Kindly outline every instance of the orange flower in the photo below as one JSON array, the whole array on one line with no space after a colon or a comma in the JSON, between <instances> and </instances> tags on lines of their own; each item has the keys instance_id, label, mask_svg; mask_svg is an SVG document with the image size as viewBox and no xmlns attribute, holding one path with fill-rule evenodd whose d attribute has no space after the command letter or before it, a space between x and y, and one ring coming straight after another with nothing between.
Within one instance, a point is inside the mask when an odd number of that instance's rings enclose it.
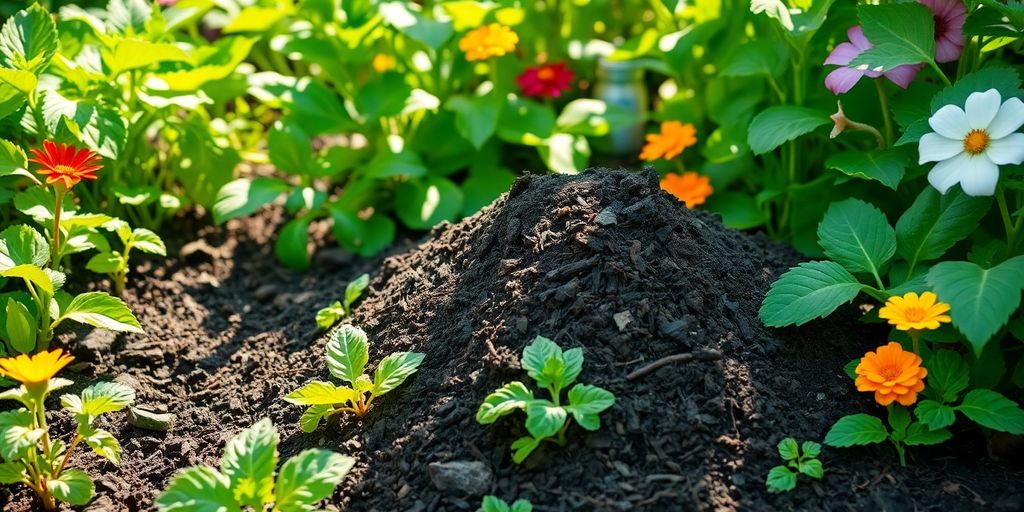
<instances>
[{"instance_id":1,"label":"orange flower","mask_svg":"<svg viewBox=\"0 0 1024 512\"><path fill-rule=\"evenodd\" d=\"M378 73L383 73L395 69L396 65L395 57L387 54L376 54L372 60L372 68Z\"/></svg>"},{"instance_id":2,"label":"orange flower","mask_svg":"<svg viewBox=\"0 0 1024 512\"><path fill-rule=\"evenodd\" d=\"M63 183L64 187L69 189L82 180L97 180L96 172L103 167L99 163L101 157L94 152L86 148L78 149L68 144L57 144L50 141L44 141L44 150L34 148L30 150L34 157L28 161L36 163L43 167L36 172L47 177L46 184Z\"/></svg>"},{"instance_id":3,"label":"orange flower","mask_svg":"<svg viewBox=\"0 0 1024 512\"><path fill-rule=\"evenodd\" d=\"M950 310L950 306L946 303L938 302L935 294L931 292L923 292L919 297L917 293L910 292L901 297L895 296L888 298L885 306L879 310L879 317L888 320L889 324L894 325L898 330L907 331L931 330L939 328L941 323L951 323L951 317L947 314Z\"/></svg>"},{"instance_id":4,"label":"orange flower","mask_svg":"<svg viewBox=\"0 0 1024 512\"><path fill-rule=\"evenodd\" d=\"M642 150L640 158L646 161L653 161L660 158L671 159L681 154L685 148L692 146L697 143L695 127L691 124L683 124L677 121L666 121L661 124L660 133L646 135L647 143Z\"/></svg>"},{"instance_id":5,"label":"orange flower","mask_svg":"<svg viewBox=\"0 0 1024 512\"><path fill-rule=\"evenodd\" d=\"M459 42L459 48L465 53L467 61L474 61L485 60L491 57L498 57L503 56L513 51L519 41L518 35L508 27L497 23L493 23L473 30L466 34Z\"/></svg>"},{"instance_id":6,"label":"orange flower","mask_svg":"<svg viewBox=\"0 0 1024 512\"><path fill-rule=\"evenodd\" d=\"M660 180L660 187L685 203L688 208L693 208L704 203L714 190L710 183L709 178L700 175L694 172L688 172L684 174L668 173Z\"/></svg>"},{"instance_id":7,"label":"orange flower","mask_svg":"<svg viewBox=\"0 0 1024 512\"><path fill-rule=\"evenodd\" d=\"M22 383L27 387L37 386L46 383L74 359L71 355L63 353L61 349L56 349L52 351L41 352L31 356L24 354L7 358L0 358L0 374Z\"/></svg>"},{"instance_id":8,"label":"orange flower","mask_svg":"<svg viewBox=\"0 0 1024 512\"><path fill-rule=\"evenodd\" d=\"M885 407L895 401L904 406L910 406L917 401L917 393L923 390L925 386L923 380L927 374L927 370L921 366L922 358L912 352L904 350L898 342L890 342L886 345L878 348L876 352L869 352L862 358L855 371L858 376L855 381L858 391L867 392L874 392L876 401Z\"/></svg>"}]
</instances>

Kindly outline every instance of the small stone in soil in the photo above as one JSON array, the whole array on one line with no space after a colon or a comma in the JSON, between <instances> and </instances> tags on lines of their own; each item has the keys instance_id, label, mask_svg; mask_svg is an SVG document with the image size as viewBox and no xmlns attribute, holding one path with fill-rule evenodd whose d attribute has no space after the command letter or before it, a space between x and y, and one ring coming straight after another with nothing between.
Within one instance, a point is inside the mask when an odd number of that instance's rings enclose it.
<instances>
[{"instance_id":1,"label":"small stone in soil","mask_svg":"<svg viewBox=\"0 0 1024 512\"><path fill-rule=\"evenodd\" d=\"M175 415L170 413L165 413L161 414L134 407L130 407L127 414L128 423L140 429L162 432L167 432L172 428L175 420Z\"/></svg>"},{"instance_id":2,"label":"small stone in soil","mask_svg":"<svg viewBox=\"0 0 1024 512\"><path fill-rule=\"evenodd\" d=\"M428 467L430 477L435 486L442 491L450 491L460 493L466 496L475 496L483 494L489 489L492 478L492 473L486 464L478 461L453 461L441 463L431 463Z\"/></svg>"}]
</instances>

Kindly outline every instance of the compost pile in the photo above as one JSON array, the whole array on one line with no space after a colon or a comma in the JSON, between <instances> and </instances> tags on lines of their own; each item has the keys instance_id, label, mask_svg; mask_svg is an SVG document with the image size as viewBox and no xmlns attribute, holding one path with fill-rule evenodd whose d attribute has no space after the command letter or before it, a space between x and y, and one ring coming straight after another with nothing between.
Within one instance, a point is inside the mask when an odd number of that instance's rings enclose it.
<instances>
[{"instance_id":1,"label":"compost pile","mask_svg":"<svg viewBox=\"0 0 1024 512\"><path fill-rule=\"evenodd\" d=\"M313 445L356 456L357 464L328 507L351 511L477 511L482 494L531 499L537 511L660 510L1019 510L1024 502L1023 475L982 457L985 437L978 431L958 431L956 440L939 450L909 450L911 468L899 469L892 448L884 445L848 450L824 449L825 480L801 482L795 491L777 496L765 492L764 476L779 460L774 446L784 437L819 441L836 418L854 412L880 413L842 372L842 365L882 342L886 330L864 329L853 310L796 330L768 331L757 320L758 307L771 282L799 258L766 238L727 230L714 215L692 211L659 189L656 174L597 170L574 176L525 177L493 205L458 224L437 227L423 243L378 262L318 258L318 270L300 277L277 266L267 237L283 219L278 209L222 230L207 229L199 241L186 244L179 258L145 270L125 297L147 321L145 335L113 337L101 332L64 338L82 365L76 383L109 378L135 387L140 406L177 415L170 433L140 431L116 416L106 425L125 446L122 463L117 467L84 453L74 461L97 474L97 496L87 511L147 511L175 471L194 464L217 465L227 438L269 415L282 432L282 459ZM345 283L366 270L374 274L369 291L348 321L368 331L371 367L392 351L411 350L427 354L418 374L379 400L364 418L344 417L305 435L297 427L302 409L280 399L309 380L329 378L322 355L326 338L314 330L313 313L342 295ZM513 464L508 446L525 432L522 412L485 427L475 421L475 412L488 393L513 380L530 381L518 365L522 350L536 335L548 336L564 348L582 347L586 359L578 381L607 388L617 396L596 433L571 426L565 448L547 442L521 465ZM3 510L31 510L32 498L23 488L0 487ZM75 428L65 414L54 414L53 423L67 437ZM642 372L650 363L681 353L691 358Z\"/></svg>"}]
</instances>

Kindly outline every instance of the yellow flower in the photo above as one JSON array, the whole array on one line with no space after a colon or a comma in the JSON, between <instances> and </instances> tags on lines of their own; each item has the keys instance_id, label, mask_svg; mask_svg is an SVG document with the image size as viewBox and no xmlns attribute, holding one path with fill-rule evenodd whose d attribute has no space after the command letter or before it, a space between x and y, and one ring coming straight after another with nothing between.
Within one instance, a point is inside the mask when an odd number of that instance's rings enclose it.
<instances>
[{"instance_id":1,"label":"yellow flower","mask_svg":"<svg viewBox=\"0 0 1024 512\"><path fill-rule=\"evenodd\" d=\"M465 53L467 61L478 61L490 58L503 56L515 50L516 45L519 41L518 35L508 27L497 23L493 23L473 30L466 34L459 42L459 48Z\"/></svg>"},{"instance_id":2,"label":"yellow flower","mask_svg":"<svg viewBox=\"0 0 1024 512\"><path fill-rule=\"evenodd\" d=\"M896 329L904 331L917 330L930 330L939 328L940 323L951 323L951 317L947 314L950 310L950 306L946 303L938 302L935 294L931 292L924 292L919 297L917 293L910 292L901 297L895 296L888 299L885 306L879 310L879 317L888 320L889 324L894 325Z\"/></svg>"},{"instance_id":3,"label":"yellow flower","mask_svg":"<svg viewBox=\"0 0 1024 512\"><path fill-rule=\"evenodd\" d=\"M869 352L862 358L855 371L858 376L855 381L858 391L873 392L876 400L880 405L886 406L895 401L905 406L910 406L917 401L917 393L923 390L925 386L923 380L927 375L927 370L921 366L922 358L912 352L905 351L898 342L890 342L886 345L878 348L876 352Z\"/></svg>"},{"instance_id":4,"label":"yellow flower","mask_svg":"<svg viewBox=\"0 0 1024 512\"><path fill-rule=\"evenodd\" d=\"M710 184L709 178L700 175L694 172L688 172L681 175L673 173L666 174L660 182L660 188L670 193L681 201L683 201L687 207L691 209L705 202L707 198L713 193L713 188Z\"/></svg>"},{"instance_id":5,"label":"yellow flower","mask_svg":"<svg viewBox=\"0 0 1024 512\"><path fill-rule=\"evenodd\" d=\"M647 161L653 161L660 158L671 159L681 154L685 148L692 146L697 143L695 127L691 124L683 124L678 121L666 121L661 124L660 133L646 135L647 143L641 152L640 159Z\"/></svg>"},{"instance_id":6,"label":"yellow flower","mask_svg":"<svg viewBox=\"0 0 1024 512\"><path fill-rule=\"evenodd\" d=\"M41 352L31 356L23 354L14 357L0 358L0 375L16 380L29 387L47 382L74 359L71 355L63 353L61 349L56 349L52 351Z\"/></svg>"},{"instance_id":7,"label":"yellow flower","mask_svg":"<svg viewBox=\"0 0 1024 512\"><path fill-rule=\"evenodd\" d=\"M395 69L396 65L395 57L387 54L376 54L372 61L372 68L378 73L383 73Z\"/></svg>"}]
</instances>

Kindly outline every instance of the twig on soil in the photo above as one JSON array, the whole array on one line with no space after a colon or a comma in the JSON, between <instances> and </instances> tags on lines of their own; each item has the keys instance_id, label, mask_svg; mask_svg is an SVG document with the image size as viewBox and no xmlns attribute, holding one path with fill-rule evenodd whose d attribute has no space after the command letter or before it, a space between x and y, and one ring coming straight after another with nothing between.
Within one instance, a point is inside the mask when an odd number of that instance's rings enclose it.
<instances>
[{"instance_id":1,"label":"twig on soil","mask_svg":"<svg viewBox=\"0 0 1024 512\"><path fill-rule=\"evenodd\" d=\"M645 376L664 366L678 362L688 362L695 359L702 361L712 361L721 359L722 354L718 350L704 349L694 353L684 353L667 356L653 362L632 372L626 376L627 380L635 380Z\"/></svg>"}]
</instances>

